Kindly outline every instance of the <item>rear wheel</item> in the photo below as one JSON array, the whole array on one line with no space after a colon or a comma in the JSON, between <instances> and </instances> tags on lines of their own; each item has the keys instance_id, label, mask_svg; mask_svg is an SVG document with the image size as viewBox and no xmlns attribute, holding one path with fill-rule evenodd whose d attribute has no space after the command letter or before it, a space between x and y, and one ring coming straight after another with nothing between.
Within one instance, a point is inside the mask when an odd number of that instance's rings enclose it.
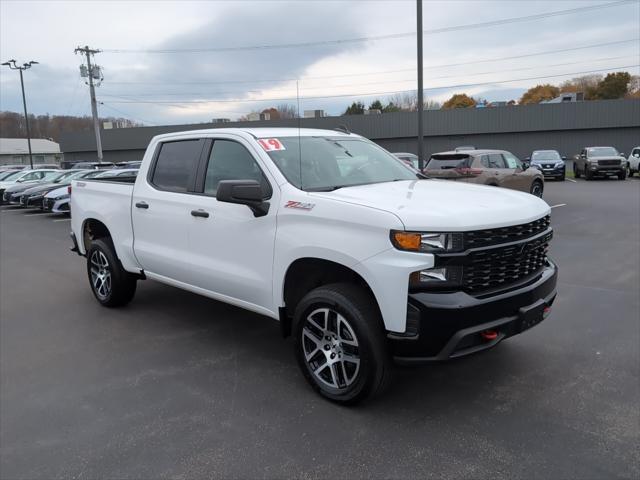
<instances>
[{"instance_id":1,"label":"rear wheel","mask_svg":"<svg viewBox=\"0 0 640 480\"><path fill-rule=\"evenodd\" d=\"M535 180L532 184L531 186L530 193L540 198L542 198L543 194L543 185L541 181L537 180Z\"/></svg>"},{"instance_id":2,"label":"rear wheel","mask_svg":"<svg viewBox=\"0 0 640 480\"><path fill-rule=\"evenodd\" d=\"M386 346L382 321L374 300L368 292L357 284L339 283L316 288L307 294L296 307L293 330L295 353L302 372L311 386L323 396L333 401L344 404L354 404L380 392L389 382L392 366Z\"/></svg>"},{"instance_id":3,"label":"rear wheel","mask_svg":"<svg viewBox=\"0 0 640 480\"><path fill-rule=\"evenodd\" d=\"M87 255L87 272L92 292L100 304L107 307L116 307L125 305L131 301L135 293L137 280L135 276L124 270L116 256L112 241L103 239L98 239L93 241Z\"/></svg>"}]
</instances>

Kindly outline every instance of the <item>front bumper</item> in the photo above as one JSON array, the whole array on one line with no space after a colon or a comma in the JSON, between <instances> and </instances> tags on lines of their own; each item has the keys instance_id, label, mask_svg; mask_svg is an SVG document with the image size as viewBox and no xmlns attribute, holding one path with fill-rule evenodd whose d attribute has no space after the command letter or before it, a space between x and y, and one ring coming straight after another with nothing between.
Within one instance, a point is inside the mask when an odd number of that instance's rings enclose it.
<instances>
[{"instance_id":1,"label":"front bumper","mask_svg":"<svg viewBox=\"0 0 640 480\"><path fill-rule=\"evenodd\" d=\"M566 166L558 167L554 167L548 168L550 167L536 165L535 167L542 173L545 178L561 178L565 176Z\"/></svg>"},{"instance_id":2,"label":"front bumper","mask_svg":"<svg viewBox=\"0 0 640 480\"><path fill-rule=\"evenodd\" d=\"M557 266L550 261L538 277L513 290L486 298L472 296L462 291L447 293L419 293L409 294L408 304L408 323L413 323L416 335L396 334L388 333L388 339L394 360L401 364L416 364L447 360L463 356L493 347L508 337L521 333L539 323L547 316L556 296Z\"/></svg>"},{"instance_id":3,"label":"front bumper","mask_svg":"<svg viewBox=\"0 0 640 480\"><path fill-rule=\"evenodd\" d=\"M594 165L592 164L588 166L589 172L593 175L616 175L622 173L626 171L626 165Z\"/></svg>"}]
</instances>

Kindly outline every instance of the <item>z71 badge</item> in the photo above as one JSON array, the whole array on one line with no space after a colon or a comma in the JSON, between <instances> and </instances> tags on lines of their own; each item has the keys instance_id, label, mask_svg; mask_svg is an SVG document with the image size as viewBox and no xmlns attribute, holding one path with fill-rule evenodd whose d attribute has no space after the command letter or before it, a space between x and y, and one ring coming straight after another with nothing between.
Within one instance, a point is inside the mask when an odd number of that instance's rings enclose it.
<instances>
[{"instance_id":1,"label":"z71 badge","mask_svg":"<svg viewBox=\"0 0 640 480\"><path fill-rule=\"evenodd\" d=\"M306 203L294 201L287 201L285 205L283 206L286 208L290 208L304 210L310 211L311 210L315 207L315 204L311 203Z\"/></svg>"}]
</instances>

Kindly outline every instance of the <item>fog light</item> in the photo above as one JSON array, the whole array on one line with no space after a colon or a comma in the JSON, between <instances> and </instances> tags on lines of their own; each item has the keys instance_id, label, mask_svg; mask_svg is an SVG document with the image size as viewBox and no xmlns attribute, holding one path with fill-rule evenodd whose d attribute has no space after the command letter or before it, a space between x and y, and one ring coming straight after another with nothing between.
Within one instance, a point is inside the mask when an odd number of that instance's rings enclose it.
<instances>
[{"instance_id":1,"label":"fog light","mask_svg":"<svg viewBox=\"0 0 640 480\"><path fill-rule=\"evenodd\" d=\"M447 281L447 271L446 267L442 268L436 268L425 270L419 272L420 276L420 282L439 281Z\"/></svg>"}]
</instances>

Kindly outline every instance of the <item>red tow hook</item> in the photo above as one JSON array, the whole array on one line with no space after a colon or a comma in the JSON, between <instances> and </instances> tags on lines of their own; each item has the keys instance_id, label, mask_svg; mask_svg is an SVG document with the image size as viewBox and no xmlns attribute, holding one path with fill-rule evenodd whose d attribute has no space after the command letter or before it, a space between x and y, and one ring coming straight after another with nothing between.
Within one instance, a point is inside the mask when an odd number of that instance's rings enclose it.
<instances>
[{"instance_id":1,"label":"red tow hook","mask_svg":"<svg viewBox=\"0 0 640 480\"><path fill-rule=\"evenodd\" d=\"M491 341L495 340L498 336L498 332L494 330L486 330L481 332L481 334L482 338L486 341Z\"/></svg>"},{"instance_id":2,"label":"red tow hook","mask_svg":"<svg viewBox=\"0 0 640 480\"><path fill-rule=\"evenodd\" d=\"M543 310L543 318L546 318L551 312L551 306L546 306Z\"/></svg>"}]
</instances>

